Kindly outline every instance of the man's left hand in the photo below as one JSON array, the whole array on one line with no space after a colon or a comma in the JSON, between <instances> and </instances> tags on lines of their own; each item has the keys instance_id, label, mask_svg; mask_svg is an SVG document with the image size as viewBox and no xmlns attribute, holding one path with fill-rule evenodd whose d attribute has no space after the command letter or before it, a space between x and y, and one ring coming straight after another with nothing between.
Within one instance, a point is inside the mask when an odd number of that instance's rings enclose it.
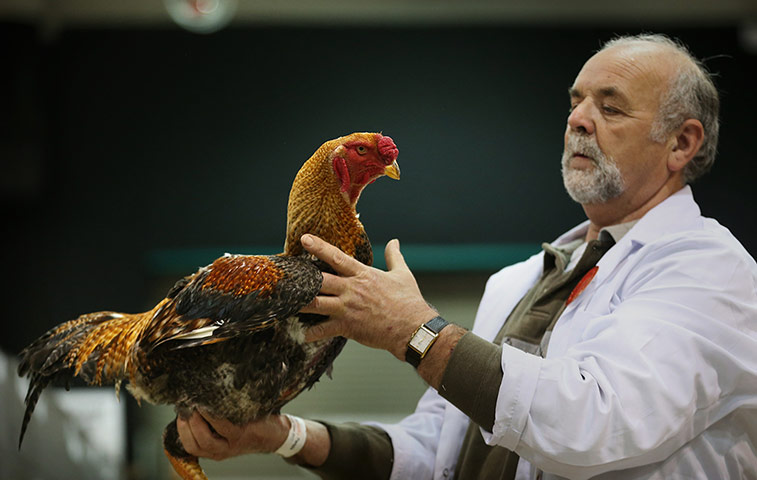
<instances>
[{"instance_id":1,"label":"man's left hand","mask_svg":"<svg viewBox=\"0 0 757 480\"><path fill-rule=\"evenodd\" d=\"M330 265L338 275L324 273L321 293L301 312L325 315L330 319L308 329L305 340L311 341L337 336L345 336L369 347L387 350L404 362L407 343L417 327L435 317L437 313L423 298L415 279L405 262L400 250L398 240L392 240L386 246L385 257L388 270L384 271L364 265L332 245L312 235L303 235L301 242L307 251Z\"/></svg>"}]
</instances>

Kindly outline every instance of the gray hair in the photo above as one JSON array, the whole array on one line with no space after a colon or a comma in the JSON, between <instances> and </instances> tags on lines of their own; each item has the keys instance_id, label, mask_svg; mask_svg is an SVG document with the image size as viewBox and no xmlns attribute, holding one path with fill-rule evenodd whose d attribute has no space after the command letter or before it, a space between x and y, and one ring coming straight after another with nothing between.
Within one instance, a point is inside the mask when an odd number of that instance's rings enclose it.
<instances>
[{"instance_id":1,"label":"gray hair","mask_svg":"<svg viewBox=\"0 0 757 480\"><path fill-rule=\"evenodd\" d=\"M711 169L716 157L719 129L719 116L720 102L718 92L712 80L712 76L702 62L695 58L685 45L664 35L658 34L642 34L630 36L623 36L610 40L602 46L601 51L616 46L624 46L641 42L647 42L671 48L690 61L684 62L661 99L658 115L652 127L651 139L662 143L668 135L680 127L684 121L691 118L699 120L703 124L704 136L701 148L684 169L684 180L689 184Z\"/></svg>"}]
</instances>

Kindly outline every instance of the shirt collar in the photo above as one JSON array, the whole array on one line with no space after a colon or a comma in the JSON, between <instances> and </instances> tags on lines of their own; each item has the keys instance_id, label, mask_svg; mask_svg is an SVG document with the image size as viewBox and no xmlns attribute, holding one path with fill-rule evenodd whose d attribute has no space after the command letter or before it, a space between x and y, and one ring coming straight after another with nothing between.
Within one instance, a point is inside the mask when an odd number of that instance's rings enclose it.
<instances>
[{"instance_id":1,"label":"shirt collar","mask_svg":"<svg viewBox=\"0 0 757 480\"><path fill-rule=\"evenodd\" d=\"M639 221L637 220L633 220L631 221L615 225L608 226L601 229L599 237L600 240L605 240L607 235L616 243L618 243L623 236L630 231L633 226Z\"/></svg>"},{"instance_id":2,"label":"shirt collar","mask_svg":"<svg viewBox=\"0 0 757 480\"><path fill-rule=\"evenodd\" d=\"M544 263L544 272L556 266L562 270L567 271L571 270L579 261L586 249L587 243L583 238L578 238L558 246L545 243L542 246L545 252ZM598 238L599 241L606 242L618 243L623 236L636 224L638 220L635 220L624 223L601 228Z\"/></svg>"}]
</instances>

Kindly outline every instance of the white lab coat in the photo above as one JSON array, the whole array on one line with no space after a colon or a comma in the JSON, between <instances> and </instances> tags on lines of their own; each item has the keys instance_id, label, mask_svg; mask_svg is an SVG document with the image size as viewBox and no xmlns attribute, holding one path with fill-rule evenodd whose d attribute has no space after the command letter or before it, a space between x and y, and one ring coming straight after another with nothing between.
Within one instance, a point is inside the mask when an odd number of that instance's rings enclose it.
<instances>
[{"instance_id":1,"label":"white lab coat","mask_svg":"<svg viewBox=\"0 0 757 480\"><path fill-rule=\"evenodd\" d=\"M757 265L729 231L711 219L703 218L688 186L649 211L598 263L598 272L584 292L564 310L551 335L547 358L541 358L505 345L502 358L503 379L497 401L493 432L480 431L488 444L505 446L522 456L519 472L545 470L544 478L671 479L757 479ZM380 425L392 438L394 453L393 479L451 479L469 419L430 388L419 401L416 412L397 425ZM472 331L484 339L492 340L515 305L540 276L544 261L542 252L521 263L503 269L489 279ZM559 245L584 236L588 221L553 242Z\"/></svg>"}]
</instances>

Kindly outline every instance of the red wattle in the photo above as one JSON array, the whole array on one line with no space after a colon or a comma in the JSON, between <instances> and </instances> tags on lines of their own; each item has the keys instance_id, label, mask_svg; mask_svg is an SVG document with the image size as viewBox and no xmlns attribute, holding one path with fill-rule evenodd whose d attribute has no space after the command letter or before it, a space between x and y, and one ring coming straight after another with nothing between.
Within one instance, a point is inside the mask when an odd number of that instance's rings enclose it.
<instances>
[{"instance_id":1,"label":"red wattle","mask_svg":"<svg viewBox=\"0 0 757 480\"><path fill-rule=\"evenodd\" d=\"M348 192L350 185L350 176L348 168L345 159L338 156L333 158L333 167L339 179L340 183L340 192Z\"/></svg>"}]
</instances>

